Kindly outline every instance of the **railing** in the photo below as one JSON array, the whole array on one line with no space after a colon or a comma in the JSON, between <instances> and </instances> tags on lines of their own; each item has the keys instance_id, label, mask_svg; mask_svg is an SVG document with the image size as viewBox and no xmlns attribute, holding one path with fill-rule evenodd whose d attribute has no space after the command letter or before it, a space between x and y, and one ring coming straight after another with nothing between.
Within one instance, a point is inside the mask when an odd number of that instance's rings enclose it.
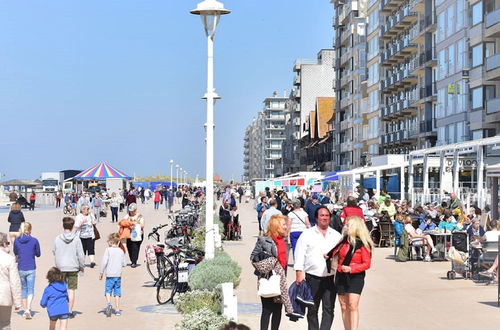
<instances>
[{"instance_id":1,"label":"railing","mask_svg":"<svg viewBox=\"0 0 500 330\"><path fill-rule=\"evenodd\" d=\"M487 100L486 105L486 113L489 114L500 112L500 98L497 98L493 99Z\"/></svg>"},{"instance_id":2,"label":"railing","mask_svg":"<svg viewBox=\"0 0 500 330\"><path fill-rule=\"evenodd\" d=\"M488 28L500 22L500 9L496 9L495 11L491 12L486 15L485 26L487 28Z\"/></svg>"},{"instance_id":3,"label":"railing","mask_svg":"<svg viewBox=\"0 0 500 330\"><path fill-rule=\"evenodd\" d=\"M489 71L497 68L500 67L500 53L499 53L497 54L496 54L487 58L486 61L486 70Z\"/></svg>"}]
</instances>

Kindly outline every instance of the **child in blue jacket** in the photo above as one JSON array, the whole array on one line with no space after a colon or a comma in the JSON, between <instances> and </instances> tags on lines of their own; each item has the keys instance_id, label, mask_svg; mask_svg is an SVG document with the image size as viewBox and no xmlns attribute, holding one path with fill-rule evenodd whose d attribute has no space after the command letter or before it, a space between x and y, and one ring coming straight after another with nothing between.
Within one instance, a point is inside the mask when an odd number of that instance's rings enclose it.
<instances>
[{"instance_id":1,"label":"child in blue jacket","mask_svg":"<svg viewBox=\"0 0 500 330\"><path fill-rule=\"evenodd\" d=\"M52 267L47 274L47 280L49 281L49 285L45 289L40 303L41 307L46 308L50 319L50 330L55 330L57 321L60 320L60 329L65 330L67 326L67 322L69 317L69 303L67 287L66 283L64 281L64 275L58 268Z\"/></svg>"}]
</instances>

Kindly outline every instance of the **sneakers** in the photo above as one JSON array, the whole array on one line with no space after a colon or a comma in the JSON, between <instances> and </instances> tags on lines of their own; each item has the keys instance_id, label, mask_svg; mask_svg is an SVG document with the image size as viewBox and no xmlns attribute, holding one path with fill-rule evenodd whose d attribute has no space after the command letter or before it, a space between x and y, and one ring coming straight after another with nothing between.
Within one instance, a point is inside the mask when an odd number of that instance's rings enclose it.
<instances>
[{"instance_id":1,"label":"sneakers","mask_svg":"<svg viewBox=\"0 0 500 330\"><path fill-rule=\"evenodd\" d=\"M112 308L111 304L108 304L105 310L105 314L107 317L111 317L112 309Z\"/></svg>"},{"instance_id":2,"label":"sneakers","mask_svg":"<svg viewBox=\"0 0 500 330\"><path fill-rule=\"evenodd\" d=\"M435 247L431 249L431 253L433 253L437 252L437 249Z\"/></svg>"},{"instance_id":3,"label":"sneakers","mask_svg":"<svg viewBox=\"0 0 500 330\"><path fill-rule=\"evenodd\" d=\"M95 262L91 262L90 267L90 268L94 268L96 264Z\"/></svg>"},{"instance_id":4,"label":"sneakers","mask_svg":"<svg viewBox=\"0 0 500 330\"><path fill-rule=\"evenodd\" d=\"M31 312L27 310L23 313L23 317L27 320L31 319L32 318L31 313Z\"/></svg>"},{"instance_id":5,"label":"sneakers","mask_svg":"<svg viewBox=\"0 0 500 330\"><path fill-rule=\"evenodd\" d=\"M121 312L122 311L119 310L115 311L115 316L121 316Z\"/></svg>"},{"instance_id":6,"label":"sneakers","mask_svg":"<svg viewBox=\"0 0 500 330\"><path fill-rule=\"evenodd\" d=\"M70 312L69 314L69 318L72 319L74 318L76 314L74 313L76 312Z\"/></svg>"},{"instance_id":7,"label":"sneakers","mask_svg":"<svg viewBox=\"0 0 500 330\"><path fill-rule=\"evenodd\" d=\"M424 260L426 262L431 262L431 259L429 255L427 255Z\"/></svg>"}]
</instances>

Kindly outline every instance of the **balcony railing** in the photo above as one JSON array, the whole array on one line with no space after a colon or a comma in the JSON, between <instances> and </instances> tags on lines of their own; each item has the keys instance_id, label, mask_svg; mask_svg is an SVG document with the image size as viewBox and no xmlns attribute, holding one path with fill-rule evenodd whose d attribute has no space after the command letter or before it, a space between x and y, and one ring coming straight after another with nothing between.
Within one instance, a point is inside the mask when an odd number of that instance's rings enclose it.
<instances>
[{"instance_id":1,"label":"balcony railing","mask_svg":"<svg viewBox=\"0 0 500 330\"><path fill-rule=\"evenodd\" d=\"M496 54L487 58L486 61L486 70L488 71L493 70L500 67L500 53L499 53L497 54Z\"/></svg>"},{"instance_id":2,"label":"balcony railing","mask_svg":"<svg viewBox=\"0 0 500 330\"><path fill-rule=\"evenodd\" d=\"M489 114L500 112L500 98L494 98L496 99L491 99L486 101L486 109L487 109L486 113Z\"/></svg>"},{"instance_id":3,"label":"balcony railing","mask_svg":"<svg viewBox=\"0 0 500 330\"><path fill-rule=\"evenodd\" d=\"M487 14L486 16L485 27L488 28L498 23L500 23L500 8L494 11Z\"/></svg>"}]
</instances>

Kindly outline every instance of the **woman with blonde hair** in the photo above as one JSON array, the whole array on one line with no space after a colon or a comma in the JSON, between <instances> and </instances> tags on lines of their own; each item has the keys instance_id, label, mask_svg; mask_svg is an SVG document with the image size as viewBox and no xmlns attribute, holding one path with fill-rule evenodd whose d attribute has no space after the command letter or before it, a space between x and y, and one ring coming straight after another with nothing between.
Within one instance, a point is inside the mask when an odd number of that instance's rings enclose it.
<instances>
[{"instance_id":1,"label":"woman with blonde hair","mask_svg":"<svg viewBox=\"0 0 500 330\"><path fill-rule=\"evenodd\" d=\"M365 271L369 269L371 265L371 257L374 244L370 237L369 232L363 219L359 217L347 217L344 229L344 239L335 247L334 255L339 262L336 269L335 284L342 311L342 317L345 330L353 330L358 328L359 320L359 303L360 297L364 284Z\"/></svg>"},{"instance_id":2,"label":"woman with blonde hair","mask_svg":"<svg viewBox=\"0 0 500 330\"><path fill-rule=\"evenodd\" d=\"M20 229L20 236L14 241L14 253L17 257L18 261L18 269L21 282L22 292L22 303L24 311L23 315L25 319L31 319L31 305L34 294L34 288L36 273L36 266L35 257L40 257L41 253L39 243L37 239L31 236L32 228L31 224L28 222L22 222Z\"/></svg>"},{"instance_id":3,"label":"woman with blonde hair","mask_svg":"<svg viewBox=\"0 0 500 330\"><path fill-rule=\"evenodd\" d=\"M21 225L25 220L24 216L21 210L21 206L20 204L16 202L11 205L11 209L8 216L8 222L10 223L9 232L9 236L12 243L13 243L16 238L20 235L19 230Z\"/></svg>"},{"instance_id":4,"label":"woman with blonde hair","mask_svg":"<svg viewBox=\"0 0 500 330\"><path fill-rule=\"evenodd\" d=\"M288 293L288 287L286 279L287 255L287 250L284 238L288 231L287 218L282 215L273 215L270 219L267 231L264 236L259 236L256 245L251 255L251 261L257 272L261 276L266 276L273 271L280 276L280 287L281 295L269 298L261 297L262 311L260 322L260 330L267 330L271 320L271 329L275 330L279 329L282 311L282 307L284 304L287 315L293 313L293 308Z\"/></svg>"}]
</instances>

